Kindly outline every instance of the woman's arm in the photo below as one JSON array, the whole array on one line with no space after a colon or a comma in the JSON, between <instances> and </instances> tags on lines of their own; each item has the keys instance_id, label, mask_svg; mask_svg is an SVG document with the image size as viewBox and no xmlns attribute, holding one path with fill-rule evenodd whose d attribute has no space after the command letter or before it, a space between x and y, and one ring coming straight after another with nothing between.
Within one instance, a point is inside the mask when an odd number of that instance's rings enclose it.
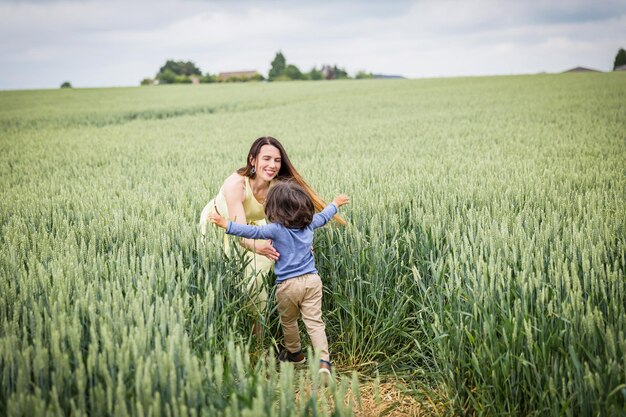
<instances>
[{"instance_id":1,"label":"woman's arm","mask_svg":"<svg viewBox=\"0 0 626 417\"><path fill-rule=\"evenodd\" d=\"M222 187L222 192L225 198L228 210L230 220L236 223L245 224L247 223L245 212L243 205L245 198L245 178L237 173L234 173L226 179ZM279 254L273 246L269 243L263 242L255 242L251 239L241 239L240 243L245 249L267 257L269 259L274 261L279 258Z\"/></svg>"}]
</instances>

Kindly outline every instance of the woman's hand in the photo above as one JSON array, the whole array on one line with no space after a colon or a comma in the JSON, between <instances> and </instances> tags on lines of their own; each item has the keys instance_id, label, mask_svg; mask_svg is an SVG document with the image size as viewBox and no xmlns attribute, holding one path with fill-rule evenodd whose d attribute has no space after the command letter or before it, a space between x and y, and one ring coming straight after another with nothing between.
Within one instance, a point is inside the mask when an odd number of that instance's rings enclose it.
<instances>
[{"instance_id":1,"label":"woman's hand","mask_svg":"<svg viewBox=\"0 0 626 417\"><path fill-rule=\"evenodd\" d=\"M219 215L215 213L210 213L209 218L210 222L224 229L226 229L228 225L228 222L224 218Z\"/></svg>"},{"instance_id":2,"label":"woman's hand","mask_svg":"<svg viewBox=\"0 0 626 417\"><path fill-rule=\"evenodd\" d=\"M279 259L280 255L272 245L271 241L263 242L256 242L249 240L249 244L250 250L252 250L256 253L260 255L266 256L269 260L275 261Z\"/></svg>"}]
</instances>

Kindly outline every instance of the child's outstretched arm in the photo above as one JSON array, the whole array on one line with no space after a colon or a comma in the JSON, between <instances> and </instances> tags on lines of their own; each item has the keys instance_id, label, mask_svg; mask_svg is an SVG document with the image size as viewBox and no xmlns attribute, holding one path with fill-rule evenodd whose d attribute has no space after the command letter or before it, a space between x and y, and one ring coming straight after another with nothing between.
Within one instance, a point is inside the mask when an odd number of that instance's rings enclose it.
<instances>
[{"instance_id":1,"label":"child's outstretched arm","mask_svg":"<svg viewBox=\"0 0 626 417\"><path fill-rule=\"evenodd\" d=\"M210 222L226 230L226 233L233 235L251 239L273 239L275 234L275 225L272 224L260 226L245 225L226 220L219 215L212 213L209 217Z\"/></svg>"},{"instance_id":2,"label":"child's outstretched arm","mask_svg":"<svg viewBox=\"0 0 626 417\"><path fill-rule=\"evenodd\" d=\"M343 194L336 196L332 201L332 203L336 205L338 208L344 205L349 203L350 201L348 196L344 194Z\"/></svg>"},{"instance_id":3,"label":"child's outstretched arm","mask_svg":"<svg viewBox=\"0 0 626 417\"><path fill-rule=\"evenodd\" d=\"M339 207L340 207L350 202L348 196L342 194L335 197L331 203L322 210L322 212L315 214L311 225L314 229L325 225L337 212Z\"/></svg>"}]
</instances>

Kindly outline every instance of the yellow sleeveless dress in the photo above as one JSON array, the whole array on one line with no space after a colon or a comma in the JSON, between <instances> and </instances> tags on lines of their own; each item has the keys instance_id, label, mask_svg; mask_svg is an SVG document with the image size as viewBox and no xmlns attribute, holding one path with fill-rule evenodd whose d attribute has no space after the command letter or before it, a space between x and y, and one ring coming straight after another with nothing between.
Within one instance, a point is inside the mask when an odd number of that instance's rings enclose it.
<instances>
[{"instance_id":1,"label":"yellow sleeveless dress","mask_svg":"<svg viewBox=\"0 0 626 417\"><path fill-rule=\"evenodd\" d=\"M245 250L245 261L247 264L245 270L245 276L246 288L251 298L250 307L254 313L260 315L264 314L267 303L268 294L264 284L264 277L271 269L273 262L266 257L250 251ZM245 198L243 205L247 224L256 225L262 225L266 224L264 206L256 200L252 192L249 182L249 178L245 176ZM212 212L216 212L225 219L229 219L227 203L221 188L216 197L208 203L203 212L201 222L206 221L205 216ZM227 254L232 254L233 237L230 237L224 233L224 240L225 250ZM265 240L255 240L255 243L267 242Z\"/></svg>"}]
</instances>

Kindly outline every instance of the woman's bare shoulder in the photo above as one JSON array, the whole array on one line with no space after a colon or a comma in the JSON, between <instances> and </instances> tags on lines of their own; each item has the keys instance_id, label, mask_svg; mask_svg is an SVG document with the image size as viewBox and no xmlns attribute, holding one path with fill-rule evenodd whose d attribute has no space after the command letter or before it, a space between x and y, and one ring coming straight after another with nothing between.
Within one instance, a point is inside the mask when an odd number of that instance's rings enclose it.
<instances>
[{"instance_id":1,"label":"woman's bare shoulder","mask_svg":"<svg viewBox=\"0 0 626 417\"><path fill-rule=\"evenodd\" d=\"M224 182L222 187L222 191L225 197L229 195L233 196L237 196L241 195L243 201L243 196L245 196L245 177L241 175L235 172L226 178Z\"/></svg>"}]
</instances>

